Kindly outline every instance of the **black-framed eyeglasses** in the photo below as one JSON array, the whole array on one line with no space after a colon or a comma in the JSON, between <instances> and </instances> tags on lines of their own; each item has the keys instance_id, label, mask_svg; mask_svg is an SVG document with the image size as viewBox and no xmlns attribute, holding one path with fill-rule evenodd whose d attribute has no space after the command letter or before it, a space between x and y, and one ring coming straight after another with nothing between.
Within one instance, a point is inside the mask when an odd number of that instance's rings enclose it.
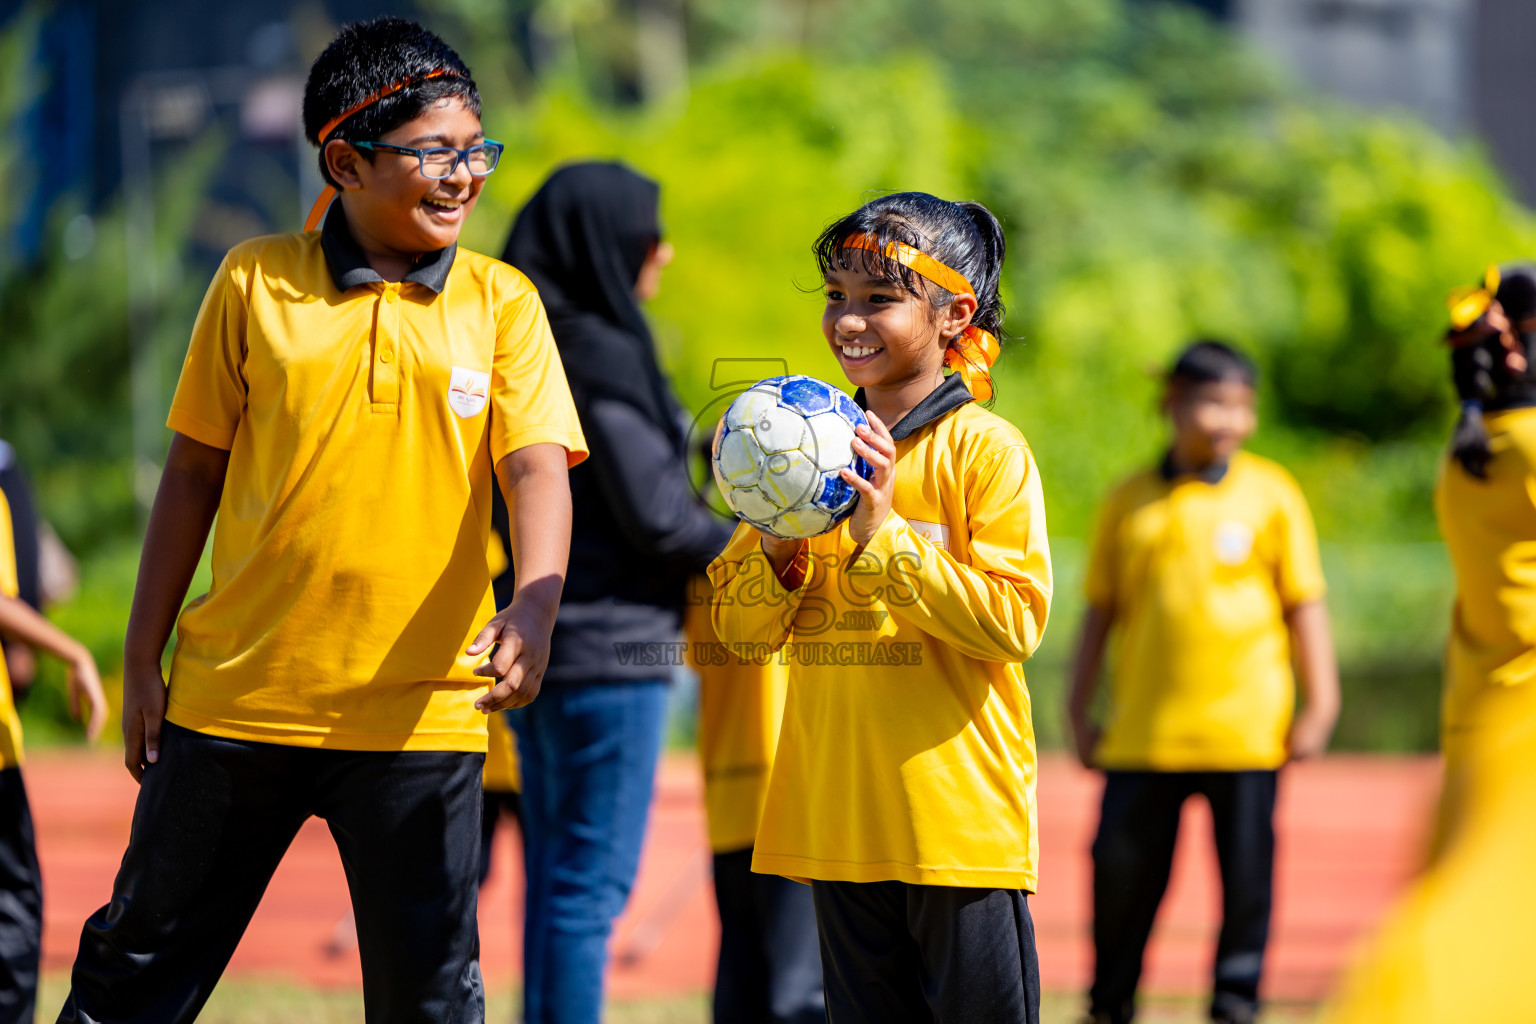
<instances>
[{"instance_id":1,"label":"black-framed eyeglasses","mask_svg":"<svg viewBox=\"0 0 1536 1024\"><path fill-rule=\"evenodd\" d=\"M503 144L490 140L462 149L451 147L433 147L421 149L377 142L351 142L355 147L372 151L385 151L417 156L422 173L428 179L439 180L450 178L462 161L474 177L485 177L494 171L504 148Z\"/></svg>"}]
</instances>

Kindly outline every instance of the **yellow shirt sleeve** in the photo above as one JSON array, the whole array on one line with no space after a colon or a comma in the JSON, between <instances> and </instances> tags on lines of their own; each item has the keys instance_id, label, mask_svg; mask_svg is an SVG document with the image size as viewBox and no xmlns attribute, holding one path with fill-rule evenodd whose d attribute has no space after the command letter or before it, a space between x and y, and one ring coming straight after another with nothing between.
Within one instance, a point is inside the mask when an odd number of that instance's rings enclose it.
<instances>
[{"instance_id":1,"label":"yellow shirt sleeve","mask_svg":"<svg viewBox=\"0 0 1536 1024\"><path fill-rule=\"evenodd\" d=\"M708 567L707 574L714 591L711 603L711 621L720 640L727 644L765 643L776 652L788 639L796 612L811 585L818 568L816 557L805 557L805 578L795 591L787 591L778 579L766 554L762 551L759 531L741 522L724 550Z\"/></svg>"},{"instance_id":2,"label":"yellow shirt sleeve","mask_svg":"<svg viewBox=\"0 0 1536 1024\"><path fill-rule=\"evenodd\" d=\"M864 550L891 574L904 576L909 582L909 599L887 601L892 615L975 659L1005 663L1022 662L1036 650L1046 624L1052 584L1042 488L1029 448L1015 444L967 469L965 476L970 543L968 565L919 535L893 510Z\"/></svg>"},{"instance_id":3,"label":"yellow shirt sleeve","mask_svg":"<svg viewBox=\"0 0 1536 1024\"><path fill-rule=\"evenodd\" d=\"M244 297L234 280L227 256L212 280L199 309L166 426L201 443L226 450L232 449L236 431L247 402L247 383L244 372L246 309Z\"/></svg>"},{"instance_id":4,"label":"yellow shirt sleeve","mask_svg":"<svg viewBox=\"0 0 1536 1024\"><path fill-rule=\"evenodd\" d=\"M497 465L511 452L536 443L555 443L567 448L569 467L584 460L588 451L544 307L532 285L525 285L523 294L503 304L498 313L498 335L490 382L491 415L490 442L493 464Z\"/></svg>"},{"instance_id":5,"label":"yellow shirt sleeve","mask_svg":"<svg viewBox=\"0 0 1536 1024\"><path fill-rule=\"evenodd\" d=\"M1326 592L1315 528L1306 499L1294 481L1287 476L1283 480L1278 508L1277 523L1279 539L1276 586L1282 605L1287 611L1308 602L1322 599Z\"/></svg>"},{"instance_id":6,"label":"yellow shirt sleeve","mask_svg":"<svg viewBox=\"0 0 1536 1024\"><path fill-rule=\"evenodd\" d=\"M1091 542L1084 583L1085 595L1089 604L1102 610L1114 610L1116 603L1117 575L1118 571L1116 538L1121 522L1120 504L1117 491L1104 500L1098 512Z\"/></svg>"}]
</instances>

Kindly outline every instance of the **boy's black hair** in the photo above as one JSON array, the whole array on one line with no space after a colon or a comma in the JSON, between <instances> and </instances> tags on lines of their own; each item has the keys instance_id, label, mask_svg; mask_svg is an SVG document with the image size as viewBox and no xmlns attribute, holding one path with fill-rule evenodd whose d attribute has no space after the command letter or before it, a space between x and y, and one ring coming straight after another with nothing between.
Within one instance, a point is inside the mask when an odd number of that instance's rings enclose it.
<instances>
[{"instance_id":1,"label":"boy's black hair","mask_svg":"<svg viewBox=\"0 0 1536 1024\"><path fill-rule=\"evenodd\" d=\"M1484 480L1492 454L1489 434L1483 418L1484 411L1536 404L1536 377L1531 370L1519 374L1511 373L1506 364L1507 351L1499 334L1492 334L1478 343L1453 348L1451 355L1452 377L1462 408L1451 439L1451 454L1469 474ZM1511 264L1500 267L1500 281L1495 298L1508 318L1529 365L1533 355L1535 335L1520 328L1523 323L1536 316L1536 266L1528 264Z\"/></svg>"},{"instance_id":2,"label":"boy's black hair","mask_svg":"<svg viewBox=\"0 0 1536 1024\"><path fill-rule=\"evenodd\" d=\"M1168 383L1200 384L1225 382L1235 380L1254 388L1258 380L1258 369L1252 360L1226 343L1211 339L1202 339L1189 344L1180 354L1166 375Z\"/></svg>"},{"instance_id":3,"label":"boy's black hair","mask_svg":"<svg viewBox=\"0 0 1536 1024\"><path fill-rule=\"evenodd\" d=\"M480 97L467 65L441 38L416 23L393 16L347 24L313 62L306 85L303 103L304 132L311 143L320 146L319 171L330 186L335 186L325 161L323 142L336 137L350 141L372 141L416 117L444 97L458 97L478 117L482 111ZM371 96L408 79L415 80L440 69L449 73L419 81L368 106L347 118L322 141L316 137L328 121Z\"/></svg>"},{"instance_id":4,"label":"boy's black hair","mask_svg":"<svg viewBox=\"0 0 1536 1024\"><path fill-rule=\"evenodd\" d=\"M855 260L873 276L901 286L913 294L927 297L935 311L945 310L955 295L880 253L864 249L844 249L841 244L849 235L870 234L882 250L892 241L910 245L964 276L976 291L978 306L971 322L1002 340L1005 310L999 296L1000 274L1006 251L1004 233L996 217L979 202L950 202L923 192L901 192L879 197L831 225L817 239L814 250L819 269L824 276L834 268L849 269Z\"/></svg>"}]
</instances>

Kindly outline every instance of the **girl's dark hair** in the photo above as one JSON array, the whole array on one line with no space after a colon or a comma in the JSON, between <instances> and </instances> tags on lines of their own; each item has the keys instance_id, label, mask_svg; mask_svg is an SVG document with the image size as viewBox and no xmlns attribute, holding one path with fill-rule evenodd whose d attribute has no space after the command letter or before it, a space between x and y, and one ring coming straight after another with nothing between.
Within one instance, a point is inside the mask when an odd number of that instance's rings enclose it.
<instances>
[{"instance_id":1,"label":"girl's dark hair","mask_svg":"<svg viewBox=\"0 0 1536 1024\"><path fill-rule=\"evenodd\" d=\"M1488 465L1492 457L1489 434L1483 416L1484 412L1536 402L1536 381L1529 370L1521 374L1511 373L1506 364L1507 352L1499 335L1493 334L1476 343L1452 348L1451 356L1452 377L1461 406L1461 412L1452 434L1451 454L1467 473L1478 479L1486 479ZM1536 265L1517 264L1500 267L1500 283L1495 296L1520 341L1524 356L1530 361L1532 334L1521 330L1522 323L1536 316Z\"/></svg>"},{"instance_id":2,"label":"girl's dark hair","mask_svg":"<svg viewBox=\"0 0 1536 1024\"><path fill-rule=\"evenodd\" d=\"M998 219L980 202L949 202L924 192L901 192L879 197L826 228L813 245L819 271L824 275L835 269L850 269L856 261L868 273L928 299L936 312L946 309L956 295L880 253L864 249L844 249L841 244L849 235L870 234L882 250L892 241L910 245L964 276L975 290L978 306L971 323L1001 339L1005 310L999 296L1000 273L1006 252L1004 233Z\"/></svg>"},{"instance_id":3,"label":"girl's dark hair","mask_svg":"<svg viewBox=\"0 0 1536 1024\"><path fill-rule=\"evenodd\" d=\"M307 139L320 147L319 168L327 183L335 187L325 160L323 142L316 137L326 123L354 105L402 81L445 69L448 74L417 82L362 109L338 125L324 140L372 141L416 117L442 98L457 97L478 117L482 111L480 97L467 65L441 38L416 23L393 16L347 24L314 61L306 85L303 103L303 123Z\"/></svg>"},{"instance_id":4,"label":"girl's dark hair","mask_svg":"<svg viewBox=\"0 0 1536 1024\"><path fill-rule=\"evenodd\" d=\"M1202 384L1236 380L1250 387L1257 387L1258 369L1249 358L1226 343L1216 340L1204 339L1193 342L1180 353L1167 375L1168 383Z\"/></svg>"}]
</instances>

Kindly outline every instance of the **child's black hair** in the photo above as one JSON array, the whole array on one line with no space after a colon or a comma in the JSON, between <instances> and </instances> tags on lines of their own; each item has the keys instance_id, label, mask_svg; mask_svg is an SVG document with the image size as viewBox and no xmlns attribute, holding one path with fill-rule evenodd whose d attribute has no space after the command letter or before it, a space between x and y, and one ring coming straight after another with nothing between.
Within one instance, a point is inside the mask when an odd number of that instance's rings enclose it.
<instances>
[{"instance_id":1,"label":"child's black hair","mask_svg":"<svg viewBox=\"0 0 1536 1024\"><path fill-rule=\"evenodd\" d=\"M948 307L954 294L880 253L864 249L844 249L841 243L851 235L870 234L882 251L892 241L910 245L964 276L975 290L978 306L971 323L1001 339L1005 310L999 296L1000 274L1006 251L1003 229L995 216L979 202L950 202L924 192L902 192L881 196L829 226L813 245L819 269L824 276L834 268L849 269L854 259L872 275L928 299L936 313Z\"/></svg>"},{"instance_id":2,"label":"child's black hair","mask_svg":"<svg viewBox=\"0 0 1536 1024\"><path fill-rule=\"evenodd\" d=\"M1226 343L1211 339L1202 339L1189 344L1179 355L1166 376L1168 383L1201 384L1236 380L1250 387L1257 387L1258 369L1252 360Z\"/></svg>"},{"instance_id":3,"label":"child's black hair","mask_svg":"<svg viewBox=\"0 0 1536 1024\"><path fill-rule=\"evenodd\" d=\"M321 146L319 165L327 184L335 185L325 161L323 142L336 137L351 141L372 141L416 117L441 99L457 96L478 117L482 111L480 97L467 65L441 38L416 23L394 16L347 24L313 62L306 85L303 103L304 132L311 143ZM349 117L321 140L316 137L327 122L366 98L408 79L417 79L440 69L449 73L418 82L383 98Z\"/></svg>"},{"instance_id":4,"label":"child's black hair","mask_svg":"<svg viewBox=\"0 0 1536 1024\"><path fill-rule=\"evenodd\" d=\"M1507 351L1499 334L1491 334L1477 343L1453 347L1451 355L1452 377L1462 408L1451 438L1451 455L1468 473L1477 479L1485 479L1492 454L1489 435L1483 417L1484 412L1536 403L1536 380L1529 369L1523 373L1511 373L1506 364ZM1521 353L1531 362L1533 334L1522 329L1523 324L1536 316L1536 265L1515 264L1500 267L1500 284L1494 297L1502 308L1520 342Z\"/></svg>"}]
</instances>

